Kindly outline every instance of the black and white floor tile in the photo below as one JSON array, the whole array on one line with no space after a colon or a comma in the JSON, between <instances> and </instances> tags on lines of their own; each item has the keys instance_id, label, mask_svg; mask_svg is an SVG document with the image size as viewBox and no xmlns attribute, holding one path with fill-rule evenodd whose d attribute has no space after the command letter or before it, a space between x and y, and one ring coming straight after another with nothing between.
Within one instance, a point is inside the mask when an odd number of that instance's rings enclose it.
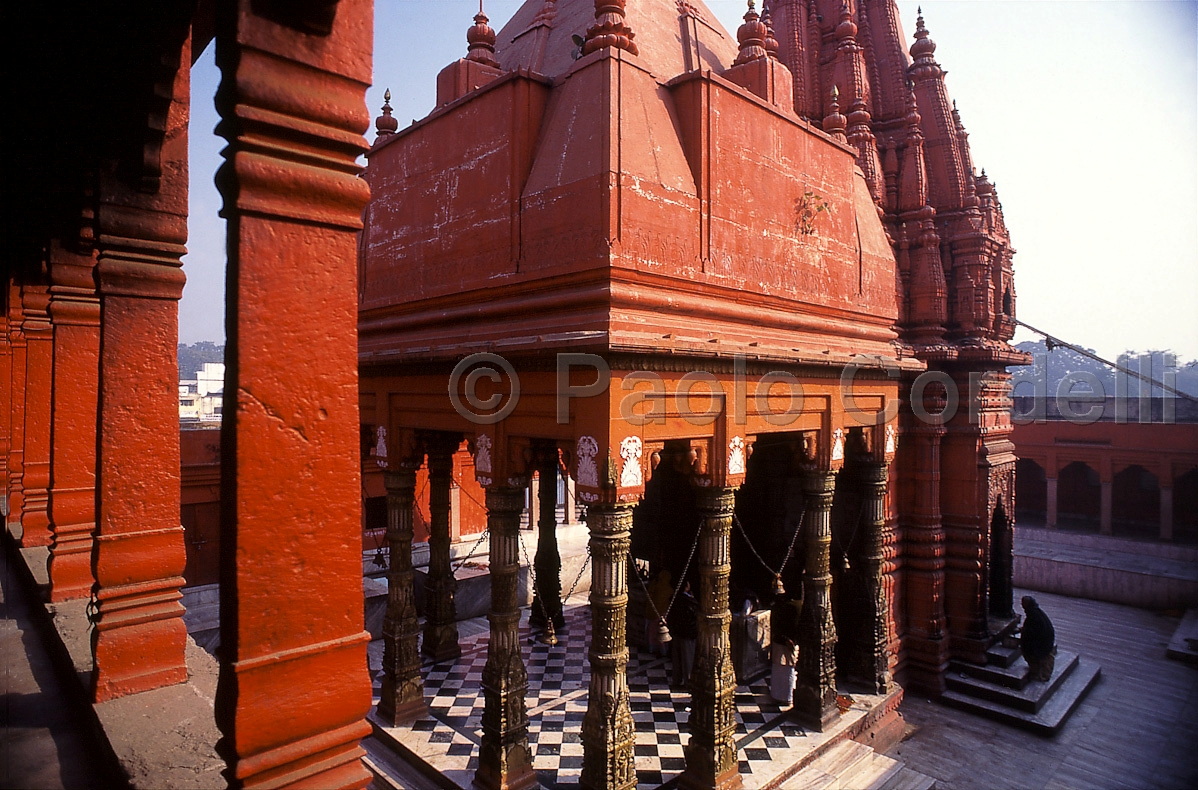
<instances>
[{"instance_id":1,"label":"black and white floor tile","mask_svg":"<svg viewBox=\"0 0 1198 790\"><path fill-rule=\"evenodd\" d=\"M589 669L586 653L590 635L590 610L583 595L570 600L566 608L567 628L554 647L535 640L527 625L527 613L522 620L521 633L529 682L526 704L530 720L529 739L540 784L547 789L577 787L582 766L581 723L586 710ZM430 717L405 727L385 728L388 735L462 787L468 787L477 766L484 701L480 683L486 659L487 632L477 627L462 629L475 635L461 637L463 655L456 662L426 663L422 670ZM635 758L639 788L656 788L683 772L690 699L688 690L669 688L669 660L632 648L628 670L631 709L636 729ZM747 788L760 786L800 759L829 736L807 731L785 719L784 710L769 696L768 677L736 689L737 737L740 772ZM380 666L381 642L372 644L372 668ZM868 698L855 705L863 716L871 702ZM375 671L376 698L381 681Z\"/></svg>"}]
</instances>

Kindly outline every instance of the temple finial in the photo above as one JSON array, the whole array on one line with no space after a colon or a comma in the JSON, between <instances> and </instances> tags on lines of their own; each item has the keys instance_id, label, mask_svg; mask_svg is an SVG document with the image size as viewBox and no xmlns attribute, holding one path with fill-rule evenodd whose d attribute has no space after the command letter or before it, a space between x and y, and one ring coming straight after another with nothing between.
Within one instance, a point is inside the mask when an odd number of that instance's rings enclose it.
<instances>
[{"instance_id":1,"label":"temple finial","mask_svg":"<svg viewBox=\"0 0 1198 790\"><path fill-rule=\"evenodd\" d=\"M772 22L772 14L769 5L763 5L761 20L765 26L767 31L765 42L765 48L768 55L776 60L779 56L780 46L776 38Z\"/></svg>"},{"instance_id":2,"label":"temple finial","mask_svg":"<svg viewBox=\"0 0 1198 790\"><path fill-rule=\"evenodd\" d=\"M931 40L930 34L925 25L921 10L920 8L917 18L916 30L914 36L916 40L911 47L910 52L911 56L916 60L926 59L930 60L936 48L935 42Z\"/></svg>"},{"instance_id":3,"label":"temple finial","mask_svg":"<svg viewBox=\"0 0 1198 790\"><path fill-rule=\"evenodd\" d=\"M840 17L835 33L838 39L854 38L857 35L858 29L847 1L842 3Z\"/></svg>"},{"instance_id":4,"label":"temple finial","mask_svg":"<svg viewBox=\"0 0 1198 790\"><path fill-rule=\"evenodd\" d=\"M838 87L834 85L830 93L831 101L829 113L824 118L822 124L824 132L843 142L847 142L847 137L845 133L847 120L839 111L839 92Z\"/></svg>"},{"instance_id":5,"label":"temple finial","mask_svg":"<svg viewBox=\"0 0 1198 790\"><path fill-rule=\"evenodd\" d=\"M483 9L483 2L480 0L479 7L479 12L474 18L474 24L467 32L468 50L467 59L498 69L500 65L495 56L495 46L497 38L495 31L488 24L489 20Z\"/></svg>"},{"instance_id":6,"label":"temple finial","mask_svg":"<svg viewBox=\"0 0 1198 790\"><path fill-rule=\"evenodd\" d=\"M739 65L767 57L768 53L765 46L768 35L768 30L756 12L754 0L748 0L748 10L744 17L744 22L738 30L737 35L740 46L740 51L733 65Z\"/></svg>"},{"instance_id":7,"label":"temple finial","mask_svg":"<svg viewBox=\"0 0 1198 790\"><path fill-rule=\"evenodd\" d=\"M376 117L375 126L378 137L381 137L395 133L398 128L398 121L392 117L392 108L390 105L391 93L388 88L384 94L384 103L382 107L382 115Z\"/></svg>"},{"instance_id":8,"label":"temple finial","mask_svg":"<svg viewBox=\"0 0 1198 790\"><path fill-rule=\"evenodd\" d=\"M626 0L595 0L595 22L586 32L585 41L582 48L582 55L587 55L600 49L609 48L621 49L638 56L639 50L634 40L635 34L625 21Z\"/></svg>"}]
</instances>

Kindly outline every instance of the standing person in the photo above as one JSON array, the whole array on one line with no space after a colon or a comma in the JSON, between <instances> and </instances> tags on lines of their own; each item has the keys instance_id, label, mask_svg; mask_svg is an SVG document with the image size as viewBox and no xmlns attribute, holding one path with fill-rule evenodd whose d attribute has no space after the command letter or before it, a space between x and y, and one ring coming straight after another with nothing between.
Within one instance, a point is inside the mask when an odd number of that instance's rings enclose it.
<instances>
[{"instance_id":1,"label":"standing person","mask_svg":"<svg viewBox=\"0 0 1198 790\"><path fill-rule=\"evenodd\" d=\"M1032 596L1023 596L1022 605L1026 615L1021 634L1021 646L1023 654L1029 666L1030 676L1036 681L1047 681L1051 678L1055 664L1055 632L1051 621Z\"/></svg>"},{"instance_id":2,"label":"standing person","mask_svg":"<svg viewBox=\"0 0 1198 790\"><path fill-rule=\"evenodd\" d=\"M771 697L781 704L792 704L797 677L797 660L800 616L802 609L802 599L791 596L781 596L771 608Z\"/></svg>"},{"instance_id":3,"label":"standing person","mask_svg":"<svg viewBox=\"0 0 1198 790\"><path fill-rule=\"evenodd\" d=\"M672 638L670 645L671 653L672 685L676 687L684 687L688 685L692 669L697 636L698 603L691 591L691 584L687 581L682 581L683 587L668 616L668 623Z\"/></svg>"}]
</instances>

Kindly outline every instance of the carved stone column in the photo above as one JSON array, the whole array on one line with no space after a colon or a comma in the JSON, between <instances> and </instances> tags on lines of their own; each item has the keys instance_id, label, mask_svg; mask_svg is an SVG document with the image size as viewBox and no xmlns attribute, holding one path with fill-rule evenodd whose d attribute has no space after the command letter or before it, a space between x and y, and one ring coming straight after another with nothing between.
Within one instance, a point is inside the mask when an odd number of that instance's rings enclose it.
<instances>
[{"instance_id":1,"label":"carved stone column","mask_svg":"<svg viewBox=\"0 0 1198 790\"><path fill-rule=\"evenodd\" d=\"M686 768L678 784L685 788L717 788L723 790L742 787L735 741L736 723L734 701L736 682L730 651L730 634L731 614L729 608L730 538L735 501L733 488L703 488L698 491L698 507L701 520L698 561L699 591L699 612L695 667L692 676L692 712L689 719L690 741L686 748Z\"/></svg>"},{"instance_id":2,"label":"carved stone column","mask_svg":"<svg viewBox=\"0 0 1198 790\"><path fill-rule=\"evenodd\" d=\"M904 467L912 475L911 513L904 527L904 596L906 604L907 632L904 642L907 654L907 669L910 683L921 690L938 696L945 690L944 677L948 661L948 640L946 636L945 587L945 534L940 515L940 441L946 430L942 426L911 417L903 433L911 438L899 452L906 457ZM943 405L943 399L930 396L924 399L933 406L928 413Z\"/></svg>"},{"instance_id":3,"label":"carved stone column","mask_svg":"<svg viewBox=\"0 0 1198 790\"><path fill-rule=\"evenodd\" d=\"M8 279L0 280L0 314L0 496L6 496L9 483L8 455L10 450L11 426L11 418L13 407L13 399L11 391L12 356L10 328L8 317ZM7 515L7 502L0 515Z\"/></svg>"},{"instance_id":4,"label":"carved stone column","mask_svg":"<svg viewBox=\"0 0 1198 790\"><path fill-rule=\"evenodd\" d=\"M50 474L52 381L53 363L53 334L48 312L50 297L48 285L26 285L22 289L24 319L22 328L26 345L23 475L23 505L21 513L22 546L48 546L52 541L48 512Z\"/></svg>"},{"instance_id":5,"label":"carved stone column","mask_svg":"<svg viewBox=\"0 0 1198 790\"><path fill-rule=\"evenodd\" d=\"M850 562L857 571L859 582L864 587L858 600L864 609L859 615L860 632L854 641L859 652L852 662L850 669L853 675L873 686L876 693L885 693L893 686L888 653L888 605L884 575L886 515L885 505L888 482L888 466L884 461L865 460L857 466L856 475L863 499L863 507L859 537L850 548Z\"/></svg>"},{"instance_id":6,"label":"carved stone column","mask_svg":"<svg viewBox=\"0 0 1198 790\"><path fill-rule=\"evenodd\" d=\"M592 561L592 586L590 596L592 615L592 635L588 655L591 669L587 709L582 728L584 759L580 785L589 790L625 790L636 786L634 755L635 736L626 677L628 654L626 638L627 590L627 569L632 521L632 506L627 504L609 504L595 503L588 508L588 523Z\"/></svg>"},{"instance_id":7,"label":"carved stone column","mask_svg":"<svg viewBox=\"0 0 1198 790\"><path fill-rule=\"evenodd\" d=\"M49 557L50 599L56 601L89 596L93 582L91 558L95 519L96 444L100 339L100 306L95 287L93 255L72 254L55 245L51 248L50 271L52 282L49 311L53 322L54 346L51 482L49 510L53 539Z\"/></svg>"},{"instance_id":8,"label":"carved stone column","mask_svg":"<svg viewBox=\"0 0 1198 790\"><path fill-rule=\"evenodd\" d=\"M218 131L228 142L217 178L228 223L226 388L222 440L222 532L221 671L216 700L217 723L223 734L217 748L229 765L225 773L231 787L365 787L372 778L361 762L361 739L370 733L371 686L366 655L370 637L363 627L360 442L357 329L357 238L369 192L356 159L367 149L365 90L371 79L372 0L291 3L231 0L217 4L216 58L222 74L216 102L222 116Z\"/></svg>"},{"instance_id":9,"label":"carved stone column","mask_svg":"<svg viewBox=\"0 0 1198 790\"><path fill-rule=\"evenodd\" d=\"M565 625L561 599L561 562L556 533L557 483L559 466L556 446L538 448L538 470L540 476L538 490L539 519L538 524L538 544L534 560L538 595L534 599L530 616L530 625L534 627L544 627L551 617L556 630L564 629Z\"/></svg>"},{"instance_id":10,"label":"carved stone column","mask_svg":"<svg viewBox=\"0 0 1198 790\"><path fill-rule=\"evenodd\" d=\"M8 300L7 311L9 346L11 355L9 385L10 399L9 426L9 438L7 460L8 479L5 492L7 499L7 523L20 524L24 501L23 486L24 420L26 392L25 383L27 346L22 328L23 320L21 292L21 286L15 281L8 285Z\"/></svg>"},{"instance_id":11,"label":"carved stone column","mask_svg":"<svg viewBox=\"0 0 1198 790\"><path fill-rule=\"evenodd\" d=\"M97 614L92 639L94 700L99 701L186 681L185 649L187 637L181 601L187 555L180 518L180 468L177 347L178 303L185 281L180 259L186 251L188 198L187 133L189 106L190 49L185 25L174 53L161 52L164 73L156 87L167 98L160 158L163 173L156 190L117 174L104 174L99 191L96 280L101 302L96 538L92 556Z\"/></svg>"},{"instance_id":12,"label":"carved stone column","mask_svg":"<svg viewBox=\"0 0 1198 790\"><path fill-rule=\"evenodd\" d=\"M518 630L520 617L518 593L519 553L518 532L524 504L524 488L488 487L486 493L490 547L491 610L489 614L490 634L482 682L485 705L482 722L483 731L479 764L473 785L488 790L520 790L539 786L532 765L532 758L528 743L528 720L524 699L527 688L527 674L522 657Z\"/></svg>"},{"instance_id":13,"label":"carved stone column","mask_svg":"<svg viewBox=\"0 0 1198 790\"><path fill-rule=\"evenodd\" d=\"M397 472L384 472L384 482L387 493L387 537L389 545L388 602L383 624L384 653L382 686L378 711L379 717L394 727L425 717L427 713L421 674L421 662L418 643L420 633L415 602L414 577L412 562L413 514L416 479L415 467L396 464Z\"/></svg>"},{"instance_id":14,"label":"carved stone column","mask_svg":"<svg viewBox=\"0 0 1198 790\"><path fill-rule=\"evenodd\" d=\"M804 600L800 623L798 674L792 714L797 721L816 731L822 731L840 716L836 702L836 670L835 659L836 631L831 608L830 585L831 510L836 478L836 471L809 469L802 476L804 496L804 534L806 564L804 575Z\"/></svg>"},{"instance_id":15,"label":"carved stone column","mask_svg":"<svg viewBox=\"0 0 1198 790\"><path fill-rule=\"evenodd\" d=\"M430 556L428 575L425 585L425 601L426 615L422 652L437 662L454 660L461 655L456 622L456 608L455 604L456 580L452 571L450 552L450 508L453 456L460 444L461 436L438 434L428 444L430 536L429 542Z\"/></svg>"}]
</instances>

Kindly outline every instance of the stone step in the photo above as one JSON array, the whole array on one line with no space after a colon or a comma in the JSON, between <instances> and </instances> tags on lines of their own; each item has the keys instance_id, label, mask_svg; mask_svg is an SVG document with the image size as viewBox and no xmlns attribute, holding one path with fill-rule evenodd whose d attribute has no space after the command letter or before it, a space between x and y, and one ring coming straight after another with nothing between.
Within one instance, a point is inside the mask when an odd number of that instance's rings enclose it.
<instances>
[{"instance_id":1,"label":"stone step","mask_svg":"<svg viewBox=\"0 0 1198 790\"><path fill-rule=\"evenodd\" d=\"M1198 666L1198 609L1188 609L1167 647L1167 657Z\"/></svg>"},{"instance_id":2,"label":"stone step","mask_svg":"<svg viewBox=\"0 0 1198 790\"><path fill-rule=\"evenodd\" d=\"M374 733L360 742L366 753L362 761L374 776L372 787L378 790L453 790L459 786L425 763L376 723L372 722Z\"/></svg>"},{"instance_id":3,"label":"stone step","mask_svg":"<svg viewBox=\"0 0 1198 790\"><path fill-rule=\"evenodd\" d=\"M835 744L794 776L784 781L780 786L789 790L927 790L935 784L931 779L908 769L899 761L875 752L869 747L854 741L847 740Z\"/></svg>"},{"instance_id":4,"label":"stone step","mask_svg":"<svg viewBox=\"0 0 1198 790\"><path fill-rule=\"evenodd\" d=\"M876 790L884 785L903 769L903 764L897 760L875 752L862 771L858 772L851 782L842 781L842 786L848 790L855 790L860 787L869 790Z\"/></svg>"},{"instance_id":5,"label":"stone step","mask_svg":"<svg viewBox=\"0 0 1198 790\"><path fill-rule=\"evenodd\" d=\"M949 690L966 696L970 696L1007 706L1020 711L1034 714L1049 700L1055 689L1065 681L1078 663L1078 654L1058 649L1053 673L1048 682L1032 682L1020 689L1012 688L977 678L958 674L949 674L946 678L946 684Z\"/></svg>"},{"instance_id":6,"label":"stone step","mask_svg":"<svg viewBox=\"0 0 1198 790\"><path fill-rule=\"evenodd\" d=\"M1022 655L1019 647L1007 647L1001 642L997 642L986 651L986 655L990 665L1006 668L1011 667Z\"/></svg>"},{"instance_id":7,"label":"stone step","mask_svg":"<svg viewBox=\"0 0 1198 790\"><path fill-rule=\"evenodd\" d=\"M849 787L862 787L868 784L864 781L854 783L854 779L870 764L875 753L869 746L847 739L834 744L794 776L786 780L781 786L791 790L838 790Z\"/></svg>"},{"instance_id":8,"label":"stone step","mask_svg":"<svg viewBox=\"0 0 1198 790\"><path fill-rule=\"evenodd\" d=\"M901 764L899 770L879 786L869 788L869 790L933 790L936 784L935 779Z\"/></svg>"},{"instance_id":9,"label":"stone step","mask_svg":"<svg viewBox=\"0 0 1198 790\"><path fill-rule=\"evenodd\" d=\"M946 691L941 698L946 704L1047 735L1055 734L1102 673L1098 664L1080 658L1076 667L1056 689L1049 700L1037 712L1029 712L953 690Z\"/></svg>"},{"instance_id":10,"label":"stone step","mask_svg":"<svg viewBox=\"0 0 1198 790\"><path fill-rule=\"evenodd\" d=\"M1005 687L1016 689L1023 689L1029 682L1028 676L1029 668L1026 661L1020 655L1013 664L1006 666L995 664L979 665L956 661L950 662L949 675L967 676Z\"/></svg>"}]
</instances>

